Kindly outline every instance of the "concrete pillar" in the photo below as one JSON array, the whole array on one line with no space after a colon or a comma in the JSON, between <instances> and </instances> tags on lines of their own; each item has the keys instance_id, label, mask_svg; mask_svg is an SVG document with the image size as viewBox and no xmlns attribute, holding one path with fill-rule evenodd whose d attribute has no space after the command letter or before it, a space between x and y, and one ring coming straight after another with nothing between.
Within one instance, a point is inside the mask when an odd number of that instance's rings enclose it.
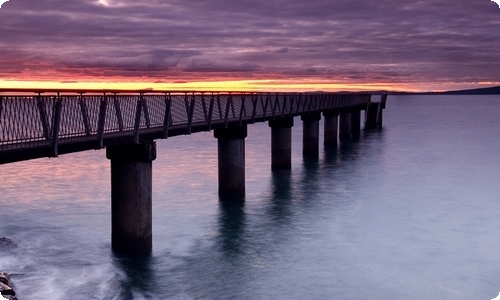
<instances>
[{"instance_id":1,"label":"concrete pillar","mask_svg":"<svg viewBox=\"0 0 500 300\"><path fill-rule=\"evenodd\" d=\"M247 125L235 126L227 128L214 129L214 136L218 141L218 173L219 195L227 198L236 197L233 199L241 199L241 197L245 195L245 139L247 135Z\"/></svg>"},{"instance_id":2,"label":"concrete pillar","mask_svg":"<svg viewBox=\"0 0 500 300\"><path fill-rule=\"evenodd\" d=\"M321 113L311 113L313 114L302 115L301 119L303 122L303 158L319 158L319 122L321 119Z\"/></svg>"},{"instance_id":3,"label":"concrete pillar","mask_svg":"<svg viewBox=\"0 0 500 300\"><path fill-rule=\"evenodd\" d=\"M292 152L292 145L291 143L292 139L292 135L291 133L294 122L293 118L288 117L281 119L273 120L269 121L269 127L271 127L271 170L291 170Z\"/></svg>"},{"instance_id":4,"label":"concrete pillar","mask_svg":"<svg viewBox=\"0 0 500 300\"><path fill-rule=\"evenodd\" d=\"M382 103L370 103L366 111L365 124L365 130L381 129L382 127Z\"/></svg>"},{"instance_id":5,"label":"concrete pillar","mask_svg":"<svg viewBox=\"0 0 500 300\"><path fill-rule=\"evenodd\" d=\"M385 109L388 94L384 94L381 98L381 102L373 102L368 105L365 115L365 130L380 129L382 129L383 109Z\"/></svg>"},{"instance_id":6,"label":"concrete pillar","mask_svg":"<svg viewBox=\"0 0 500 300\"><path fill-rule=\"evenodd\" d=\"M340 114L339 129L339 138L342 139L347 139L351 138L352 129L351 128L351 114L349 113L345 113L345 112Z\"/></svg>"},{"instance_id":7,"label":"concrete pillar","mask_svg":"<svg viewBox=\"0 0 500 300\"><path fill-rule=\"evenodd\" d=\"M352 136L356 136L355 137L360 135L361 127L361 111L356 109L351 112L351 132Z\"/></svg>"},{"instance_id":8,"label":"concrete pillar","mask_svg":"<svg viewBox=\"0 0 500 300\"><path fill-rule=\"evenodd\" d=\"M369 130L376 129L377 119L378 109L379 103L369 103L367 109L365 113L365 130Z\"/></svg>"},{"instance_id":9,"label":"concrete pillar","mask_svg":"<svg viewBox=\"0 0 500 300\"><path fill-rule=\"evenodd\" d=\"M106 147L106 157L111 160L111 193L112 227L111 231L112 247L113 251L121 254L132 255L147 255L151 253L152 249L152 162L156 157L156 144L154 141L141 144L131 144Z\"/></svg>"},{"instance_id":10,"label":"concrete pillar","mask_svg":"<svg viewBox=\"0 0 500 300\"><path fill-rule=\"evenodd\" d=\"M324 120L324 145L327 146L335 146L337 145L338 137L338 113L326 112L324 114L323 112Z\"/></svg>"}]
</instances>

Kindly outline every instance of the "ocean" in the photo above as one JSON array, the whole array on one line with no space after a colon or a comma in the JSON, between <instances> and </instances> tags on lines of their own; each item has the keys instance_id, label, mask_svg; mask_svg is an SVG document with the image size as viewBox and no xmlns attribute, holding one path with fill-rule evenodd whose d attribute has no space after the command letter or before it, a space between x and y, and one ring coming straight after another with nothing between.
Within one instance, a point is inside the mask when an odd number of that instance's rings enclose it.
<instances>
[{"instance_id":1,"label":"ocean","mask_svg":"<svg viewBox=\"0 0 500 300\"><path fill-rule=\"evenodd\" d=\"M302 159L302 130L300 118L296 118L293 130L292 171L272 173L270 164L271 144L270 129L266 123L249 124L246 142L246 196L244 204L232 205L220 203L217 191L217 143L211 132L175 137L157 141L157 158L153 163L153 254L147 258L130 258L114 255L111 250L110 165L103 150L83 152L4 165L0 165L0 235L16 242L17 248L0 248L0 270L10 273L20 300L63 299L335 299L493 299L500 291L500 152L500 96L399 96L389 95L382 131L362 132L359 139L341 142L337 147L324 149L321 139L319 160Z\"/></svg>"}]
</instances>

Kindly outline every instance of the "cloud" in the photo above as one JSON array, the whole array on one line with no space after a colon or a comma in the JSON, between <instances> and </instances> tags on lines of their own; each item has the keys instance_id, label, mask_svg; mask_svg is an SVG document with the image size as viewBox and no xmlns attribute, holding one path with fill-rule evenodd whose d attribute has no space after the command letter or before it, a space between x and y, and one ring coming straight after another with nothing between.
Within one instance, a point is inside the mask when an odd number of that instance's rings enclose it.
<instances>
[{"instance_id":1,"label":"cloud","mask_svg":"<svg viewBox=\"0 0 500 300\"><path fill-rule=\"evenodd\" d=\"M9 1L10 0L0 0L0 8L1 8L3 4Z\"/></svg>"},{"instance_id":2,"label":"cloud","mask_svg":"<svg viewBox=\"0 0 500 300\"><path fill-rule=\"evenodd\" d=\"M274 51L274 53L286 53L290 50L289 49L288 47L282 47Z\"/></svg>"},{"instance_id":3,"label":"cloud","mask_svg":"<svg viewBox=\"0 0 500 300\"><path fill-rule=\"evenodd\" d=\"M192 0L144 1L118 0L17 0L11 2L0 11L0 26L2 30L0 42L0 78L37 77L82 76L142 78L160 78L171 81L209 77L216 73L219 78L283 78L306 79L312 76L321 80L365 82L379 80L395 82L458 81L481 81L500 82L500 76L496 70L500 69L500 25L497 6L490 1L444 0L428 0L405 2L393 0L372 1L322 0L301 1L297 0L268 0L238 1L215 0L197 1Z\"/></svg>"},{"instance_id":4,"label":"cloud","mask_svg":"<svg viewBox=\"0 0 500 300\"><path fill-rule=\"evenodd\" d=\"M138 51L132 51L123 50L119 51L112 51L88 53L84 52L77 54L73 53L67 56L67 58L64 62L68 67L75 68L93 68L116 69L120 69L132 71L145 71L143 72L163 70L176 67L181 59L197 55L197 52L193 51L161 50L147 51L148 52Z\"/></svg>"},{"instance_id":5,"label":"cloud","mask_svg":"<svg viewBox=\"0 0 500 300\"><path fill-rule=\"evenodd\" d=\"M217 61L212 61L201 59L194 59L183 71L190 72L252 72L258 70L259 68L258 64L246 63L237 63Z\"/></svg>"}]
</instances>

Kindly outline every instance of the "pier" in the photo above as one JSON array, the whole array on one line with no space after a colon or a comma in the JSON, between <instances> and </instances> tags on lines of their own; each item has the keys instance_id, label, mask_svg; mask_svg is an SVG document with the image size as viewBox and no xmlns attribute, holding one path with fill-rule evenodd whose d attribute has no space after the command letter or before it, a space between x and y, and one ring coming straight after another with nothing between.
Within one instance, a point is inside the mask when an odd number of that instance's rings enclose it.
<instances>
[{"instance_id":1,"label":"pier","mask_svg":"<svg viewBox=\"0 0 500 300\"><path fill-rule=\"evenodd\" d=\"M271 131L271 169L276 170L291 170L291 129L299 118L303 124L303 158L308 159L319 157L319 125L324 118L324 145L330 147L336 147L337 143L359 136L361 129L361 111L365 112L364 130L377 130L382 128L382 115L387 96L383 95L380 101L373 101L369 93L273 93L138 91L108 90L104 91L48 90L0 90L0 164L4 164L44 157L52 157L81 151L105 149L105 154L111 165L111 181L112 247L114 252L135 255L148 255L152 249L152 165L156 157L156 144L154 140L212 130L217 143L218 153L218 190L222 201L243 201L245 193L245 140L248 126L257 122L267 122Z\"/></svg>"}]
</instances>

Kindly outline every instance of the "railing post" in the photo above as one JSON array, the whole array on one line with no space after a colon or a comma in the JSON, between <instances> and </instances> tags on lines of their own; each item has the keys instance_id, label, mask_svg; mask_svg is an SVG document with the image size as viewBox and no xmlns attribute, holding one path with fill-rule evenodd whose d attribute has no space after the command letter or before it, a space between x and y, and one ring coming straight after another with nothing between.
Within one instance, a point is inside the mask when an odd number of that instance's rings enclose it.
<instances>
[{"instance_id":1,"label":"railing post","mask_svg":"<svg viewBox=\"0 0 500 300\"><path fill-rule=\"evenodd\" d=\"M252 123L254 123L257 112L258 95L255 95L253 92L252 95L252 108L253 106L252 113Z\"/></svg>"},{"instance_id":2,"label":"railing post","mask_svg":"<svg viewBox=\"0 0 500 300\"><path fill-rule=\"evenodd\" d=\"M263 101L262 96L261 94L261 102L263 110L263 119L265 119L267 114L267 110L269 101L270 101L270 97L269 93L267 93L265 102Z\"/></svg>"},{"instance_id":3,"label":"railing post","mask_svg":"<svg viewBox=\"0 0 500 300\"><path fill-rule=\"evenodd\" d=\"M105 93L104 93L100 103L99 111L98 128L97 137L98 135L98 149L102 149L104 147L103 142L106 117L107 103L107 97Z\"/></svg>"},{"instance_id":4,"label":"railing post","mask_svg":"<svg viewBox=\"0 0 500 300\"><path fill-rule=\"evenodd\" d=\"M40 93L38 93L37 100L37 105L39 110L40 118L42 125L43 133L46 140L50 140L51 139L48 118L45 104L43 101Z\"/></svg>"},{"instance_id":5,"label":"railing post","mask_svg":"<svg viewBox=\"0 0 500 300\"><path fill-rule=\"evenodd\" d=\"M299 94L297 101L296 109L295 113L298 114L300 112L302 99L302 94Z\"/></svg>"},{"instance_id":6,"label":"railing post","mask_svg":"<svg viewBox=\"0 0 500 300\"><path fill-rule=\"evenodd\" d=\"M245 99L245 94L243 93L241 97L241 104L239 118L239 125L242 126L243 122L243 116L247 117L246 116Z\"/></svg>"},{"instance_id":7,"label":"railing post","mask_svg":"<svg viewBox=\"0 0 500 300\"><path fill-rule=\"evenodd\" d=\"M276 117L277 107L279 107L278 98L279 100L278 95L278 93L276 93L275 102L274 100L274 105L272 105L272 114L274 120Z\"/></svg>"},{"instance_id":8,"label":"railing post","mask_svg":"<svg viewBox=\"0 0 500 300\"><path fill-rule=\"evenodd\" d=\"M287 109L287 104L286 106L287 100L287 94L285 93L283 93L283 103L281 107L281 117L284 117L286 109Z\"/></svg>"},{"instance_id":9,"label":"railing post","mask_svg":"<svg viewBox=\"0 0 500 300\"><path fill-rule=\"evenodd\" d=\"M60 126L62 107L62 97L57 93L56 101L55 102L53 115L52 134L52 155L55 157L59 156L58 155L58 150L59 136Z\"/></svg>"},{"instance_id":10,"label":"railing post","mask_svg":"<svg viewBox=\"0 0 500 300\"><path fill-rule=\"evenodd\" d=\"M147 101L143 93L141 97L142 106L144 114L146 128L151 128L150 116L148 106Z\"/></svg>"},{"instance_id":11,"label":"railing post","mask_svg":"<svg viewBox=\"0 0 500 300\"><path fill-rule=\"evenodd\" d=\"M0 119L2 114L3 108L3 96L0 96Z\"/></svg>"},{"instance_id":12,"label":"railing post","mask_svg":"<svg viewBox=\"0 0 500 300\"><path fill-rule=\"evenodd\" d=\"M168 132L169 126L172 122L171 111L171 98L170 94L165 93L165 100L164 98L165 104L164 122L163 127L163 135L162 133L163 138L168 138Z\"/></svg>"},{"instance_id":13,"label":"railing post","mask_svg":"<svg viewBox=\"0 0 500 300\"><path fill-rule=\"evenodd\" d=\"M79 104L81 112L85 130L86 135L89 136L91 135L90 121L89 119L88 110L85 102L83 98L83 93L80 93L79 101Z\"/></svg>"},{"instance_id":14,"label":"railing post","mask_svg":"<svg viewBox=\"0 0 500 300\"><path fill-rule=\"evenodd\" d=\"M123 121L123 119L120 105L119 101L117 97L117 93L114 93L113 98L114 108L115 106L115 111L118 123L119 131L122 132L124 128Z\"/></svg>"},{"instance_id":15,"label":"railing post","mask_svg":"<svg viewBox=\"0 0 500 300\"><path fill-rule=\"evenodd\" d=\"M295 94L291 94L289 98L290 100L290 105L289 114L292 115L293 113L293 107L295 99Z\"/></svg>"},{"instance_id":16,"label":"railing post","mask_svg":"<svg viewBox=\"0 0 500 300\"><path fill-rule=\"evenodd\" d=\"M213 93L212 94L210 98L210 102L208 111L207 128L209 130L211 130L211 128L213 116L214 105L215 101Z\"/></svg>"},{"instance_id":17,"label":"railing post","mask_svg":"<svg viewBox=\"0 0 500 300\"><path fill-rule=\"evenodd\" d=\"M226 108L224 116L225 124L225 128L229 128L228 127L229 111L231 106L232 106L232 94L229 94L228 100L227 101Z\"/></svg>"},{"instance_id":18,"label":"railing post","mask_svg":"<svg viewBox=\"0 0 500 300\"><path fill-rule=\"evenodd\" d=\"M143 104L142 105L143 97L141 92L140 95L136 105L135 123L134 126L134 142L135 144L139 144L140 140L139 136L139 132L141 119Z\"/></svg>"},{"instance_id":19,"label":"railing post","mask_svg":"<svg viewBox=\"0 0 500 300\"><path fill-rule=\"evenodd\" d=\"M186 92L185 101L186 108L188 123L187 134L190 135L192 131L192 123L194 114L195 104L195 97L194 92L191 97L191 101L189 103L187 94Z\"/></svg>"},{"instance_id":20,"label":"railing post","mask_svg":"<svg viewBox=\"0 0 500 300\"><path fill-rule=\"evenodd\" d=\"M218 92L217 96L216 101L217 99L217 106L219 114L219 120L222 120L224 118L222 109L221 98L220 100L220 95Z\"/></svg>"},{"instance_id":21,"label":"railing post","mask_svg":"<svg viewBox=\"0 0 500 300\"><path fill-rule=\"evenodd\" d=\"M208 116L208 112L206 102L204 95L204 93L201 93L201 101L203 110L203 114L205 121L206 122L208 123L209 121Z\"/></svg>"}]
</instances>

